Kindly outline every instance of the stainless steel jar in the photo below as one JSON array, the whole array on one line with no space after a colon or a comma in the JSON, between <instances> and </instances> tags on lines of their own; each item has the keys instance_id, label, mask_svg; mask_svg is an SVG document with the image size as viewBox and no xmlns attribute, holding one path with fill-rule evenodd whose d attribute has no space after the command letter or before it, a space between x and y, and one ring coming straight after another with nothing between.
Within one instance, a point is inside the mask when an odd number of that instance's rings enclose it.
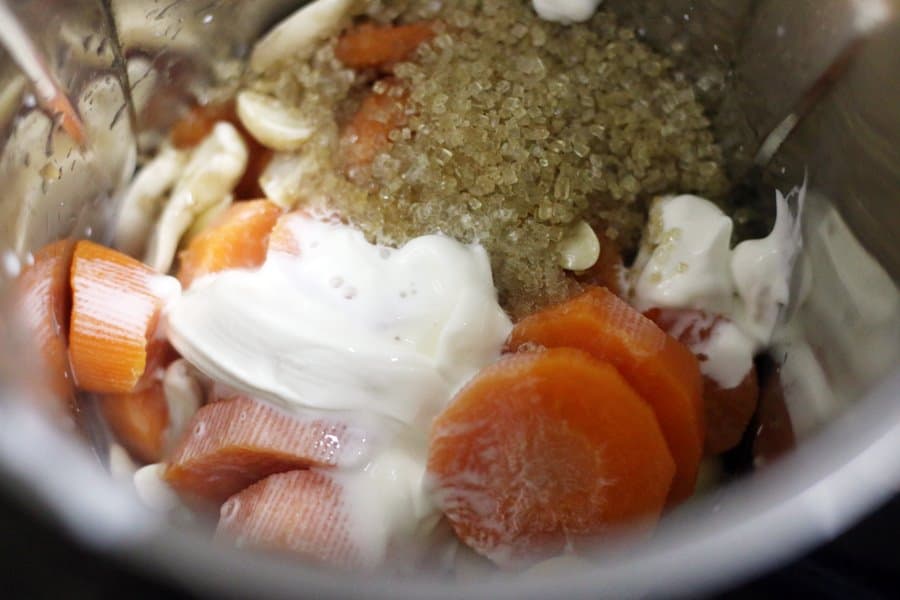
<instances>
[{"instance_id":1,"label":"stainless steel jar","mask_svg":"<svg viewBox=\"0 0 900 600\"><path fill-rule=\"evenodd\" d=\"M136 562L154 572L215 595L421 597L535 597L701 593L748 576L832 537L900 488L900 240L900 3L896 0L708 0L607 0L606 4L652 43L672 56L703 93L734 175L766 190L790 188L807 180L810 192L803 220L807 258L801 278L809 293L806 303L791 307L810 344L803 349L784 344L778 357L819 382L797 381L785 390L803 437L795 453L674 511L651 542L627 553L610 548L589 565L561 566L521 577L450 582L430 573L396 579L347 575L215 547L192 527L176 527L143 509L125 484L110 476L103 429L88 421L89 443L34 410L40 376L33 368L31 341L18 336L6 302L0 362L0 464L6 484L87 544ZM133 172L139 152L151 147L190 97L226 95L239 78L242 58L255 37L301 2L288 1L49 0L4 2L0 23L11 50L0 56L1 183L0 260L3 295L29 253L50 240L69 235L107 241L118 195ZM41 110L49 94L44 75L65 91L84 117L89 143L79 148Z\"/></svg>"}]
</instances>

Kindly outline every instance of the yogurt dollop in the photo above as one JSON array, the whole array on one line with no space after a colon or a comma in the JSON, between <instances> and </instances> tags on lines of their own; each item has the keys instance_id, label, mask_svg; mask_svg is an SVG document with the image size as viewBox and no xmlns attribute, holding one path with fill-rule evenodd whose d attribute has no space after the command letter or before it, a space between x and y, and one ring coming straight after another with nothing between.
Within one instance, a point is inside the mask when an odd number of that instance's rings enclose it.
<instances>
[{"instance_id":1,"label":"yogurt dollop","mask_svg":"<svg viewBox=\"0 0 900 600\"><path fill-rule=\"evenodd\" d=\"M640 251L631 275L634 304L641 310L655 308L697 309L709 314L727 317L728 321L716 326L708 339L698 343L691 350L708 358L700 363L702 371L724 389L738 385L750 369L754 355L770 344L779 318L791 301L790 283L796 261L802 248L799 220L790 214L789 198L801 211L806 188L798 188L786 197L776 193L776 222L770 235L762 239L744 241L733 249L729 246L734 224L714 203L696 196L686 195L663 197L654 202Z\"/></svg>"},{"instance_id":2,"label":"yogurt dollop","mask_svg":"<svg viewBox=\"0 0 900 600\"><path fill-rule=\"evenodd\" d=\"M339 222L302 218L287 221L297 251L273 251L259 270L222 272L200 280L167 307L165 315L168 339L187 361L216 381L248 395L302 413L327 411L337 419L349 419L354 427L365 427L375 445L363 464L328 472L343 485L353 519L355 542L374 564L381 561L393 541L420 537L424 525L436 523L439 514L424 489L427 428L435 415L451 400L453 393L481 368L497 359L512 327L497 300L487 253L480 245L464 245L442 235L422 236L397 249L370 244L358 230Z\"/></svg>"}]
</instances>

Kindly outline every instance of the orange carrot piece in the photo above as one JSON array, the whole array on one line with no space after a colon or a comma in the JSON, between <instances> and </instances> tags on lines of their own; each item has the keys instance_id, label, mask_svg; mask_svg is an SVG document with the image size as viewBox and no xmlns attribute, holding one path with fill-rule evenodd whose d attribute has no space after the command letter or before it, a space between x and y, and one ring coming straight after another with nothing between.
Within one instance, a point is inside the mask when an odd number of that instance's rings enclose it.
<instances>
[{"instance_id":1,"label":"orange carrot piece","mask_svg":"<svg viewBox=\"0 0 900 600\"><path fill-rule=\"evenodd\" d=\"M24 330L30 337L43 362L42 367L48 391L58 402L55 406L62 408L63 414L74 413L74 389L67 351L67 339L71 306L71 293L69 274L74 244L73 240L60 240L46 246L34 254L34 263L22 272L16 283L16 309Z\"/></svg>"},{"instance_id":2,"label":"orange carrot piece","mask_svg":"<svg viewBox=\"0 0 900 600\"><path fill-rule=\"evenodd\" d=\"M674 503L689 497L694 488L704 445L704 421L701 378L697 360L690 350L605 288L594 288L564 303L529 316L517 323L510 336L509 347L514 350L524 346L565 347L582 349L600 360L609 361L647 402L655 413L677 467L669 502Z\"/></svg>"},{"instance_id":3,"label":"orange carrot piece","mask_svg":"<svg viewBox=\"0 0 900 600\"><path fill-rule=\"evenodd\" d=\"M240 122L233 103L227 103L200 105L195 106L173 125L170 136L173 144L178 149L188 149L197 145L211 133L216 123L222 121L229 122L237 128L248 150L248 161L244 173L234 189L235 199L240 200L259 198L265 196L259 184L259 178L273 156L272 151L259 144L254 137L249 134Z\"/></svg>"},{"instance_id":4,"label":"orange carrot piece","mask_svg":"<svg viewBox=\"0 0 900 600\"><path fill-rule=\"evenodd\" d=\"M383 93L371 92L363 99L359 109L343 129L340 141L340 149L345 168L351 174L356 170L370 165L376 156L390 147L391 143L389 136L390 132L403 126L407 120L405 109L407 94L405 90L397 80L384 80L386 87Z\"/></svg>"},{"instance_id":5,"label":"orange carrot piece","mask_svg":"<svg viewBox=\"0 0 900 600\"><path fill-rule=\"evenodd\" d=\"M172 453L165 476L169 484L186 497L217 504L251 484L271 474L315 466L335 466L346 429L343 425L321 420L305 419L284 412L266 403L242 397L218 401L204 406L194 415L185 435Z\"/></svg>"},{"instance_id":6,"label":"orange carrot piece","mask_svg":"<svg viewBox=\"0 0 900 600\"><path fill-rule=\"evenodd\" d=\"M210 104L194 106L180 119L173 125L170 135L172 143L176 148L183 149L191 148L197 145L211 133L216 123L220 121L237 122L237 117L232 103L224 103L222 104Z\"/></svg>"},{"instance_id":7,"label":"orange carrot piece","mask_svg":"<svg viewBox=\"0 0 900 600\"><path fill-rule=\"evenodd\" d=\"M231 269L258 267L264 262L268 245L269 235L282 211L278 206L267 200L256 200L233 204L208 228L191 241L186 250L180 254L180 265L178 277L184 288L189 287L193 281L205 275Z\"/></svg>"},{"instance_id":8,"label":"orange carrot piece","mask_svg":"<svg viewBox=\"0 0 900 600\"><path fill-rule=\"evenodd\" d=\"M65 132L80 146L84 146L86 139L85 129L81 118L64 93L57 91L57 93L48 100L46 105L48 110L52 113L53 117L58 120Z\"/></svg>"},{"instance_id":9,"label":"orange carrot piece","mask_svg":"<svg viewBox=\"0 0 900 600\"><path fill-rule=\"evenodd\" d=\"M431 432L427 470L434 484L435 497L461 541L504 567L519 566L562 552L568 545L591 541L617 526L632 525L648 530L661 515L676 467L652 410L611 364L597 360L583 350L557 348L539 352L525 352L505 357L477 374L434 421Z\"/></svg>"},{"instance_id":10,"label":"orange carrot piece","mask_svg":"<svg viewBox=\"0 0 900 600\"><path fill-rule=\"evenodd\" d=\"M768 364L768 369L764 368L757 412L752 426L753 430L753 438L752 449L754 467L761 467L778 459L795 447L796 440L790 415L786 403L780 375L780 369Z\"/></svg>"},{"instance_id":11,"label":"orange carrot piece","mask_svg":"<svg viewBox=\"0 0 900 600\"><path fill-rule=\"evenodd\" d=\"M236 494L221 506L216 538L237 542L242 547L249 547L282 553L288 553L326 565L350 569L370 568L352 538L350 515L347 508L342 485L326 474L310 470L300 470L272 475Z\"/></svg>"},{"instance_id":12,"label":"orange carrot piece","mask_svg":"<svg viewBox=\"0 0 900 600\"><path fill-rule=\"evenodd\" d=\"M334 55L347 67L358 70L367 69L376 69L389 74L396 64L408 60L420 45L431 40L436 34L433 24L428 22L417 22L403 25L378 25L371 23L365 23L349 29L339 38Z\"/></svg>"},{"instance_id":13,"label":"orange carrot piece","mask_svg":"<svg viewBox=\"0 0 900 600\"><path fill-rule=\"evenodd\" d=\"M163 389L162 382L157 380L143 390L126 394L103 395L99 399L100 411L116 438L135 458L146 463L152 463L162 461L165 442L165 433L169 423L168 407Z\"/></svg>"},{"instance_id":14,"label":"orange carrot piece","mask_svg":"<svg viewBox=\"0 0 900 600\"><path fill-rule=\"evenodd\" d=\"M282 215L278 219L270 235L268 248L269 252L276 252L289 254L297 257L300 253L300 247L294 227L298 222L309 218L308 214L302 211L294 211Z\"/></svg>"},{"instance_id":15,"label":"orange carrot piece","mask_svg":"<svg viewBox=\"0 0 900 600\"><path fill-rule=\"evenodd\" d=\"M759 395L758 377L755 367L751 366L750 370L741 382L735 387L724 389L710 378L704 376L704 392L705 418L707 426L707 435L705 445L705 454L714 455L723 453L737 446L740 442L750 423L757 406Z\"/></svg>"},{"instance_id":16,"label":"orange carrot piece","mask_svg":"<svg viewBox=\"0 0 900 600\"><path fill-rule=\"evenodd\" d=\"M750 370L737 386L725 389L710 377L703 376L703 394L706 429L705 452L710 455L720 454L737 446L747 428L756 409L759 395L758 379L755 367L751 363ZM724 317L709 315L699 310L667 309L654 308L644 314L688 347L693 347L708 339L718 325L727 321ZM703 356L697 356L701 363L707 359Z\"/></svg>"},{"instance_id":17,"label":"orange carrot piece","mask_svg":"<svg viewBox=\"0 0 900 600\"><path fill-rule=\"evenodd\" d=\"M76 243L71 270L71 281L73 300L69 339L69 354L76 385L82 390L100 393L128 393L135 389L149 366L156 363L155 353L163 352L166 345L156 338L156 328L163 301L161 297L165 283L164 278L145 265L126 255L86 240Z\"/></svg>"}]
</instances>

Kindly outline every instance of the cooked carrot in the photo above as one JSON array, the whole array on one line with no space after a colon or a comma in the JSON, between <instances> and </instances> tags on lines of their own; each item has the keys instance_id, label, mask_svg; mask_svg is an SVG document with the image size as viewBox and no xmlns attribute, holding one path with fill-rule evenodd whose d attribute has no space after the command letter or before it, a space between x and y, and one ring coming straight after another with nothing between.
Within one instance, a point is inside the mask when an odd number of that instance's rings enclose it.
<instances>
[{"instance_id":1,"label":"cooked carrot","mask_svg":"<svg viewBox=\"0 0 900 600\"><path fill-rule=\"evenodd\" d=\"M124 394L115 394L100 396L99 401L100 411L116 438L135 458L146 463L152 463L162 461L165 442L165 434L169 421L169 412L161 381L157 380L140 391Z\"/></svg>"},{"instance_id":2,"label":"cooked carrot","mask_svg":"<svg viewBox=\"0 0 900 600\"><path fill-rule=\"evenodd\" d=\"M334 55L346 66L353 69L376 69L389 74L397 63L408 60L420 45L432 39L436 34L433 24L428 22L417 22L403 25L380 25L365 23L349 29L339 38Z\"/></svg>"},{"instance_id":3,"label":"cooked carrot","mask_svg":"<svg viewBox=\"0 0 900 600\"><path fill-rule=\"evenodd\" d=\"M752 449L754 466L759 467L776 460L794 448L796 441L791 419L786 403L780 375L780 369L770 363L764 364L761 370L764 374L761 379L762 383L757 413L751 426L753 438Z\"/></svg>"},{"instance_id":4,"label":"cooked carrot","mask_svg":"<svg viewBox=\"0 0 900 600\"><path fill-rule=\"evenodd\" d=\"M84 239L76 244L71 270L71 281L73 300L69 339L69 354L76 385L82 390L100 393L128 393L135 389L144 374L157 358L153 354L165 351L165 344L156 337L156 329L166 287L170 280L131 257Z\"/></svg>"},{"instance_id":5,"label":"cooked carrot","mask_svg":"<svg viewBox=\"0 0 900 600\"><path fill-rule=\"evenodd\" d=\"M207 404L196 413L187 429L187 433L172 453L165 477L174 488L186 497L217 504L251 484L271 474L314 466L336 466L345 430L344 426L321 420L299 418L266 403L242 397Z\"/></svg>"},{"instance_id":6,"label":"cooked carrot","mask_svg":"<svg viewBox=\"0 0 900 600\"><path fill-rule=\"evenodd\" d=\"M298 222L308 218L308 215L301 211L294 211L283 215L279 217L270 235L268 248L269 252L275 252L288 254L296 256L300 254L300 247L295 230L295 226Z\"/></svg>"},{"instance_id":7,"label":"cooked carrot","mask_svg":"<svg viewBox=\"0 0 900 600\"><path fill-rule=\"evenodd\" d=\"M281 213L281 208L267 200L255 200L232 205L208 228L191 241L186 250L180 254L180 266L177 277L185 288L189 287L193 281L205 275L230 269L259 267L265 259L270 233Z\"/></svg>"},{"instance_id":8,"label":"cooked carrot","mask_svg":"<svg viewBox=\"0 0 900 600\"><path fill-rule=\"evenodd\" d=\"M397 80L384 80L385 89L380 93L373 90L363 100L358 110L344 128L341 134L340 149L345 168L352 175L356 170L370 165L376 156L391 146L389 135L392 131L403 126L407 119L405 108L407 95L405 90Z\"/></svg>"},{"instance_id":9,"label":"cooked carrot","mask_svg":"<svg viewBox=\"0 0 900 600\"><path fill-rule=\"evenodd\" d=\"M69 276L74 240L61 240L48 245L34 254L34 263L22 272L16 283L16 308L23 328L43 362L41 366L48 391L57 402L54 406L62 408L64 414L74 413L74 390L67 351L67 339L71 306L71 292Z\"/></svg>"},{"instance_id":10,"label":"cooked carrot","mask_svg":"<svg viewBox=\"0 0 900 600\"><path fill-rule=\"evenodd\" d=\"M704 399L707 434L704 451L709 455L717 455L732 449L738 445L748 428L757 406L759 395L758 377L755 367L751 366L750 370L741 382L735 387L724 389L709 377L704 377Z\"/></svg>"},{"instance_id":11,"label":"cooked carrot","mask_svg":"<svg viewBox=\"0 0 900 600\"><path fill-rule=\"evenodd\" d=\"M237 128L248 149L248 162L241 179L236 185L234 191L235 199L242 200L264 197L258 179L272 158L272 151L259 144L245 129L237 116L233 102L198 105L189 110L171 129L171 139L174 146L180 149L187 149L196 146L211 133L216 123L222 121L229 122Z\"/></svg>"},{"instance_id":12,"label":"cooked carrot","mask_svg":"<svg viewBox=\"0 0 900 600\"><path fill-rule=\"evenodd\" d=\"M235 200L246 200L265 197L265 194L260 184L260 178L273 156L273 151L261 145L240 126L239 131L248 147L248 161L244 173L234 189Z\"/></svg>"},{"instance_id":13,"label":"cooked carrot","mask_svg":"<svg viewBox=\"0 0 900 600\"><path fill-rule=\"evenodd\" d=\"M86 141L85 129L82 120L64 93L58 92L47 101L47 108L59 122L63 129L79 146L83 146Z\"/></svg>"},{"instance_id":14,"label":"cooked carrot","mask_svg":"<svg viewBox=\"0 0 900 600\"><path fill-rule=\"evenodd\" d=\"M669 500L672 504L687 498L693 491L703 450L704 430L701 378L697 360L690 350L605 288L593 288L573 299L525 318L514 327L508 345L513 350L532 345L579 348L601 360L609 361L652 407L667 441L677 468Z\"/></svg>"},{"instance_id":15,"label":"cooked carrot","mask_svg":"<svg viewBox=\"0 0 900 600\"><path fill-rule=\"evenodd\" d=\"M705 452L710 455L720 454L737 446L747 428L756 409L759 392L758 380L755 367L751 364L747 374L738 385L724 390L714 379L703 376L703 394L706 429ZM697 310L654 308L644 314L688 347L693 347L709 339L715 328L726 321L725 317L710 315ZM706 356L697 356L701 363L706 360Z\"/></svg>"},{"instance_id":16,"label":"cooked carrot","mask_svg":"<svg viewBox=\"0 0 900 600\"><path fill-rule=\"evenodd\" d=\"M506 357L479 372L458 394L432 425L427 468L434 485L435 498L461 540L477 551L505 567L519 566L560 553L564 548L602 536L607 531L626 524L650 528L662 511L676 469L653 411L611 364L596 359L584 351L567 348L557 348L539 352L526 352Z\"/></svg>"},{"instance_id":17,"label":"cooked carrot","mask_svg":"<svg viewBox=\"0 0 900 600\"><path fill-rule=\"evenodd\" d=\"M326 474L312 470L300 470L272 475L236 494L222 505L216 537L234 542L241 546L287 553L331 566L357 569L370 567L352 538L352 527L342 485Z\"/></svg>"},{"instance_id":18,"label":"cooked carrot","mask_svg":"<svg viewBox=\"0 0 900 600\"><path fill-rule=\"evenodd\" d=\"M197 145L210 134L216 123L220 121L237 122L235 111L232 103L211 103L211 104L193 106L186 114L173 125L170 133L172 143L176 148L183 149L191 148Z\"/></svg>"}]
</instances>

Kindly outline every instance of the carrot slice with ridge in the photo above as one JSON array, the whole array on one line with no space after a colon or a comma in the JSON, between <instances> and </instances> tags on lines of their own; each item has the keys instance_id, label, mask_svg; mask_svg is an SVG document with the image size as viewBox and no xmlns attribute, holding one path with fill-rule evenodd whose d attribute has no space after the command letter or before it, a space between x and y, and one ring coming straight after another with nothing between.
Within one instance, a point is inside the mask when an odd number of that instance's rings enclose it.
<instances>
[{"instance_id":1,"label":"carrot slice with ridge","mask_svg":"<svg viewBox=\"0 0 900 600\"><path fill-rule=\"evenodd\" d=\"M615 366L652 408L664 434L677 468L669 500L670 504L678 502L692 495L703 451L704 437L704 420L701 377L697 360L688 348L667 334L652 322L605 288L594 288L568 301L525 318L515 325L507 346L514 350L535 345L551 348L567 347L580 349Z\"/></svg>"},{"instance_id":2,"label":"carrot slice with ridge","mask_svg":"<svg viewBox=\"0 0 900 600\"><path fill-rule=\"evenodd\" d=\"M205 275L231 269L258 267L264 262L268 245L270 233L282 211L278 206L267 200L253 200L232 205L208 228L191 241L187 248L180 255L180 266L177 277L185 288L189 287L193 281Z\"/></svg>"},{"instance_id":3,"label":"carrot slice with ridge","mask_svg":"<svg viewBox=\"0 0 900 600\"><path fill-rule=\"evenodd\" d=\"M433 484L435 498L462 542L504 567L521 566L560 553L568 546L591 542L614 527L629 525L648 530L661 514L675 471L673 460L652 410L611 364L597 360L584 351L559 347L541 352L525 352L508 356L478 373L432 423L427 470Z\"/></svg>"},{"instance_id":4,"label":"carrot slice with ridge","mask_svg":"<svg viewBox=\"0 0 900 600\"><path fill-rule=\"evenodd\" d=\"M165 475L170 485L187 498L218 504L242 489L271 474L315 466L334 466L338 464L342 444L348 437L346 427L335 422L297 417L264 402L237 396L205 405L194 415L185 435L172 453Z\"/></svg>"},{"instance_id":5,"label":"carrot slice with ridge","mask_svg":"<svg viewBox=\"0 0 900 600\"><path fill-rule=\"evenodd\" d=\"M142 263L124 254L83 239L76 244L71 270L73 300L69 339L69 356L76 384L81 390L102 393L128 393L137 387L149 364L156 364L157 358L154 353L164 352L165 344L156 335L156 327L167 290L175 280L157 273Z\"/></svg>"},{"instance_id":6,"label":"carrot slice with ridge","mask_svg":"<svg viewBox=\"0 0 900 600\"><path fill-rule=\"evenodd\" d=\"M722 388L714 379L703 375L703 395L706 429L705 452L710 455L720 454L733 448L739 444L756 410L759 396L759 384L755 367L751 362L748 372L738 385L731 388ZM728 320L723 317L708 314L701 311L689 309L668 309L653 308L644 314L688 347L692 347L709 339L716 327ZM707 359L703 356L697 356L701 363Z\"/></svg>"},{"instance_id":7,"label":"carrot slice with ridge","mask_svg":"<svg viewBox=\"0 0 900 600\"><path fill-rule=\"evenodd\" d=\"M335 48L335 56L347 67L358 70L372 68L388 73L392 72L393 66L400 62L408 60L420 45L431 40L437 34L431 22L417 22L403 25L378 25L371 23L364 23L348 30L340 37Z\"/></svg>"},{"instance_id":8,"label":"carrot slice with ridge","mask_svg":"<svg viewBox=\"0 0 900 600\"><path fill-rule=\"evenodd\" d=\"M162 459L165 442L165 433L169 423L168 407L161 381L156 381L142 390L126 394L116 394L106 395L99 398L100 411L116 438L135 458L146 463L158 462Z\"/></svg>"},{"instance_id":9,"label":"carrot slice with ridge","mask_svg":"<svg viewBox=\"0 0 900 600\"><path fill-rule=\"evenodd\" d=\"M405 110L407 91L397 79L387 79L380 82L386 88L379 93L373 90L363 100L358 110L344 128L340 140L340 149L344 166L352 176L356 170L369 166L378 154L389 148L392 142L389 137L390 132L403 126L407 120Z\"/></svg>"},{"instance_id":10,"label":"carrot slice with ridge","mask_svg":"<svg viewBox=\"0 0 900 600\"><path fill-rule=\"evenodd\" d=\"M240 546L294 554L306 559L335 567L359 569L372 567L352 539L351 518L344 496L343 486L328 475L314 470L301 470L272 475L256 483L230 498L221 508L216 538L233 541Z\"/></svg>"},{"instance_id":11,"label":"carrot slice with ridge","mask_svg":"<svg viewBox=\"0 0 900 600\"><path fill-rule=\"evenodd\" d=\"M42 360L42 380L46 382L47 389L58 402L53 406L62 409L63 414L71 414L75 412L74 389L67 351L67 342L71 303L71 293L69 274L74 244L73 240L60 240L46 246L34 254L34 262L21 273L16 283L16 309L24 329Z\"/></svg>"}]
</instances>

